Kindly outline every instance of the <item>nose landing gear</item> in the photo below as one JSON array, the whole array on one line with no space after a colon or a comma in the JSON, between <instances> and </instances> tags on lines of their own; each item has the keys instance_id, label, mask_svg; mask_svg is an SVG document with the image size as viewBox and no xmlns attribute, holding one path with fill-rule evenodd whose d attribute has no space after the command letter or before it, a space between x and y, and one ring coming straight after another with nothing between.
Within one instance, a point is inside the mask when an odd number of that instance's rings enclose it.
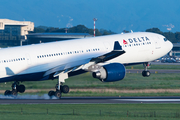
<instances>
[{"instance_id":1,"label":"nose landing gear","mask_svg":"<svg viewBox=\"0 0 180 120\"><path fill-rule=\"evenodd\" d=\"M150 71L147 70L148 66L149 66L148 62L143 64L144 68L144 71L142 71L142 76L145 77L149 77L151 75Z\"/></svg>"}]
</instances>

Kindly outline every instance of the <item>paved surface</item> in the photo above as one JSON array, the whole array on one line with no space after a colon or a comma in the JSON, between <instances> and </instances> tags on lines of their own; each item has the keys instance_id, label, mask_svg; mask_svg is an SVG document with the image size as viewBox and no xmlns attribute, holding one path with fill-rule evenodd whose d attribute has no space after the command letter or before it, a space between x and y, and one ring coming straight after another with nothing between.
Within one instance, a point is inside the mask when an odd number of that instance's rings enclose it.
<instances>
[{"instance_id":1,"label":"paved surface","mask_svg":"<svg viewBox=\"0 0 180 120\"><path fill-rule=\"evenodd\" d=\"M0 104L94 104L92 103L99 104L115 104L120 103L118 104L133 103L141 103L139 104L146 103L180 103L180 97L63 97L60 99L18 99L6 98L0 99Z\"/></svg>"},{"instance_id":2,"label":"paved surface","mask_svg":"<svg viewBox=\"0 0 180 120\"><path fill-rule=\"evenodd\" d=\"M158 70L148 69L151 73L180 73L180 70L160 70L156 69ZM142 73L143 69L127 69L126 72L129 73Z\"/></svg>"},{"instance_id":3,"label":"paved surface","mask_svg":"<svg viewBox=\"0 0 180 120\"><path fill-rule=\"evenodd\" d=\"M167 63L155 62L151 62L152 65L180 65L180 63Z\"/></svg>"}]
</instances>

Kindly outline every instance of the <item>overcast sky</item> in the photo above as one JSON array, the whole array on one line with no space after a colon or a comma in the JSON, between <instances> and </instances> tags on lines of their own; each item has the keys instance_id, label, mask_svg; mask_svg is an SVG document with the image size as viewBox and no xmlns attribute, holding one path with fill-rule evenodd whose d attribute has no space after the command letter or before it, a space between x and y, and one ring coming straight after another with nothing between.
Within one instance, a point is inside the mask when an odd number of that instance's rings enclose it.
<instances>
[{"instance_id":1,"label":"overcast sky","mask_svg":"<svg viewBox=\"0 0 180 120\"><path fill-rule=\"evenodd\" d=\"M120 33L124 30L143 31L149 28L158 27L162 31L166 32L167 31L171 31L173 32L180 31L180 0L1 0L0 7L0 19L5 19L3 18L21 21L31 21L35 23L35 26L39 26L41 25L46 26L59 27L59 28L76 26L80 24L84 25L89 28L93 28L93 18L97 18L98 20L96 23L96 28L101 29L105 29Z\"/></svg>"}]
</instances>

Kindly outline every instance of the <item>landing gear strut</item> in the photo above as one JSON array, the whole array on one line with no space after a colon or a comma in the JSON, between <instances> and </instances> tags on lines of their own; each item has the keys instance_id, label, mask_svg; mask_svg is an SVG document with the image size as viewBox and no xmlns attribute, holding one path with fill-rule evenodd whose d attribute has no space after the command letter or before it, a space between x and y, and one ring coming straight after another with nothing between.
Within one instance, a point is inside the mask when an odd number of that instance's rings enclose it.
<instances>
[{"instance_id":1,"label":"landing gear strut","mask_svg":"<svg viewBox=\"0 0 180 120\"><path fill-rule=\"evenodd\" d=\"M143 63L144 69L144 71L142 71L142 76L145 77L149 77L151 73L149 73L151 72L147 70L148 66L148 61L147 63Z\"/></svg>"},{"instance_id":2,"label":"landing gear strut","mask_svg":"<svg viewBox=\"0 0 180 120\"><path fill-rule=\"evenodd\" d=\"M63 85L63 81L64 83L66 78L67 80L68 76L67 73L62 73L64 72L60 73L57 75L55 76L59 76L58 83L57 85L56 83L55 89L56 87L56 91L49 91L48 94L51 99L53 96L54 96L58 98L59 100L61 97L62 93L68 93L69 91L69 87L67 85Z\"/></svg>"},{"instance_id":3,"label":"landing gear strut","mask_svg":"<svg viewBox=\"0 0 180 120\"><path fill-rule=\"evenodd\" d=\"M20 82L14 82L11 87L12 87L12 91L8 90L5 91L4 95L7 96L8 95L9 96L13 96L13 97L17 96L17 94L18 92L23 93L25 92L25 86L21 84L20 86L19 83Z\"/></svg>"}]
</instances>

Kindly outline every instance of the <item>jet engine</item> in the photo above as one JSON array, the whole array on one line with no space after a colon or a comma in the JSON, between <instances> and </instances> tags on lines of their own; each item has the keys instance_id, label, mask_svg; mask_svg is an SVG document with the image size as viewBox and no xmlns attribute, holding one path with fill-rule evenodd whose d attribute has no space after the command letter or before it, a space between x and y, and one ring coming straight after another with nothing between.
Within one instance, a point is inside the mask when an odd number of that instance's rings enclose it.
<instances>
[{"instance_id":1,"label":"jet engine","mask_svg":"<svg viewBox=\"0 0 180 120\"><path fill-rule=\"evenodd\" d=\"M102 67L97 71L92 73L93 77L96 78L100 79L101 81L108 82L112 82L121 80L125 77L126 71L124 65L123 65L119 63L110 63L112 64L105 65Z\"/></svg>"}]
</instances>

